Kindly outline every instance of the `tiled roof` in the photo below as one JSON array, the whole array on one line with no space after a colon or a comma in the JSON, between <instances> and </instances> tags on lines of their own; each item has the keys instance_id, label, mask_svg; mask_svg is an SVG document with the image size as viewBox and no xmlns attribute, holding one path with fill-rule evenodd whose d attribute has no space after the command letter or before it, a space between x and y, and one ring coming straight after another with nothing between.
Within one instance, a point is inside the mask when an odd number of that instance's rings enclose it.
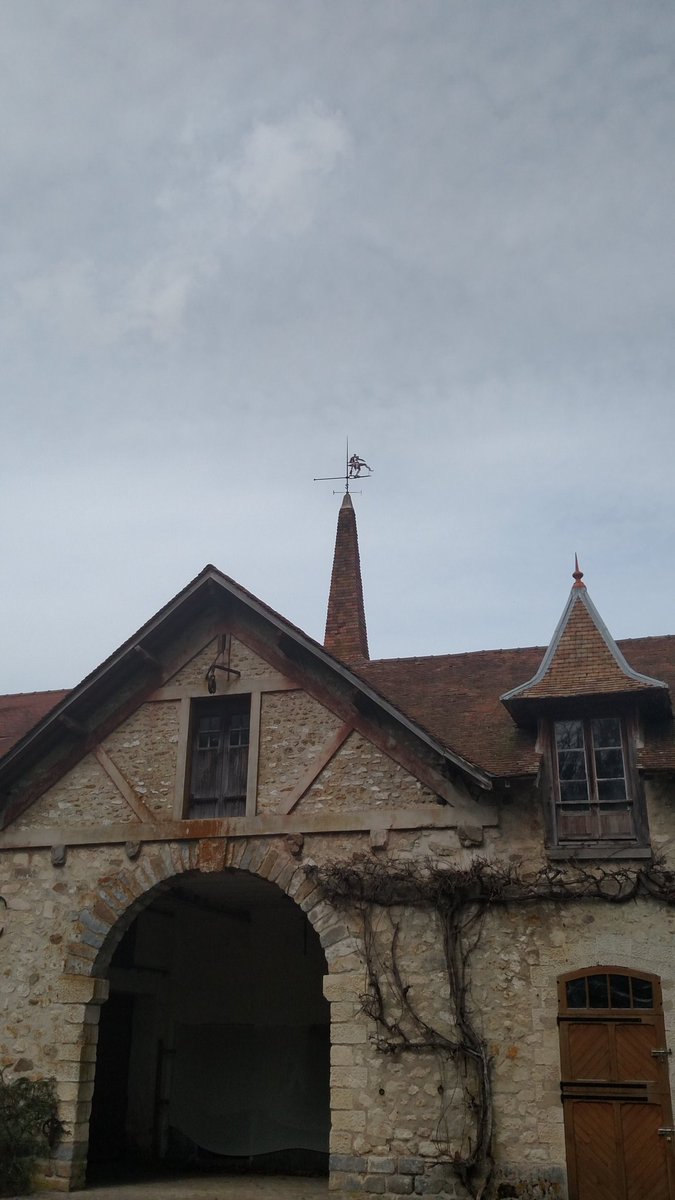
<instances>
[{"instance_id":1,"label":"tiled roof","mask_svg":"<svg viewBox=\"0 0 675 1200\"><path fill-rule=\"evenodd\" d=\"M593 604L577 570L578 578L548 649L534 677L505 693L503 700L515 717L525 708L524 701L556 700L570 697L610 695L662 691L667 707L666 688L662 681L638 672L625 659Z\"/></svg>"},{"instance_id":2,"label":"tiled roof","mask_svg":"<svg viewBox=\"0 0 675 1200\"><path fill-rule=\"evenodd\" d=\"M345 662L351 664L368 659L368 647L356 518L350 495L346 492L339 512L324 642L325 649Z\"/></svg>"},{"instance_id":3,"label":"tiled roof","mask_svg":"<svg viewBox=\"0 0 675 1200\"><path fill-rule=\"evenodd\" d=\"M358 667L358 673L415 721L471 762L494 774L529 774L537 767L533 735L518 729L500 701L501 694L536 670L544 653L544 647L509 649L427 657L373 661Z\"/></svg>"},{"instance_id":4,"label":"tiled roof","mask_svg":"<svg viewBox=\"0 0 675 1200\"><path fill-rule=\"evenodd\" d=\"M416 658L374 661L358 667L358 673L414 720L463 757L498 777L532 774L538 770L539 757L535 751L535 733L518 728L500 700L501 695L535 674L545 653L545 648L535 647ZM675 636L622 640L617 646L635 670L665 681L675 693ZM639 755L643 768L675 770L675 723L671 718L645 722L645 746Z\"/></svg>"},{"instance_id":5,"label":"tiled roof","mask_svg":"<svg viewBox=\"0 0 675 1200\"><path fill-rule=\"evenodd\" d=\"M542 646L412 658L380 660L360 664L354 671L402 712L459 755L496 776L534 775L539 763L533 732L518 729L499 699L502 694L536 673L546 649ZM63 690L0 697L0 748L3 753L68 694ZM633 669L665 681L675 695L675 636L624 640L617 644ZM647 769L675 771L675 720L645 721L645 745L640 754L640 764Z\"/></svg>"},{"instance_id":6,"label":"tiled roof","mask_svg":"<svg viewBox=\"0 0 675 1200\"><path fill-rule=\"evenodd\" d=\"M13 694L0 696L0 757L4 754L27 732L67 695L68 691L53 691Z\"/></svg>"}]
</instances>

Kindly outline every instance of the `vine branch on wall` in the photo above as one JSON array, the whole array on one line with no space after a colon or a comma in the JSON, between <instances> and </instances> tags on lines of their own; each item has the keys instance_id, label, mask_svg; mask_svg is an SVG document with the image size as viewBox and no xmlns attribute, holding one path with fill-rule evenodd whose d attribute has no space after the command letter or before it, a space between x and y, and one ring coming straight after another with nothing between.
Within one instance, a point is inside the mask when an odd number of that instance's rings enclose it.
<instances>
[{"instance_id":1,"label":"vine branch on wall","mask_svg":"<svg viewBox=\"0 0 675 1200\"><path fill-rule=\"evenodd\" d=\"M307 871L333 903L356 910L361 920L366 963L367 991L362 998L364 1012L374 1020L378 1029L377 1049L385 1054L434 1053L440 1064L449 1059L456 1063L473 1132L465 1152L456 1151L451 1161L455 1172L474 1200L484 1197L493 1173L493 1113L491 1061L487 1045L478 1030L470 1001L470 967L472 955L479 943L486 913L490 907L549 902L573 903L594 901L623 904L644 896L675 906L675 874L656 861L642 866L591 863L549 864L528 873L520 865L491 862L478 858L465 868L449 868L429 861L397 863L364 855L348 860L308 866ZM436 912L442 935L452 1032L443 1031L422 1016L411 996L411 986L404 980L399 946L401 925L391 917L391 909L400 906L423 908ZM383 957L378 948L376 914L389 913L390 927L388 954Z\"/></svg>"}]
</instances>

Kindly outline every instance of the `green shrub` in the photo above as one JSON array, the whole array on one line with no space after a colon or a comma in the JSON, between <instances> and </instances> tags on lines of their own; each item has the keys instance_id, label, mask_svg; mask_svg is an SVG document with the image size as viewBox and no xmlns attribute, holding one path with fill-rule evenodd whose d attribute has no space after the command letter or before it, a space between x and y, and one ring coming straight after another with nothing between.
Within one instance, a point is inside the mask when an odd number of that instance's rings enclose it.
<instances>
[{"instance_id":1,"label":"green shrub","mask_svg":"<svg viewBox=\"0 0 675 1200\"><path fill-rule=\"evenodd\" d=\"M8 1083L0 1070L0 1196L13 1196L30 1192L36 1159L47 1155L57 1144L63 1132L63 1127L57 1116L57 1101L53 1079L33 1081L23 1077Z\"/></svg>"}]
</instances>

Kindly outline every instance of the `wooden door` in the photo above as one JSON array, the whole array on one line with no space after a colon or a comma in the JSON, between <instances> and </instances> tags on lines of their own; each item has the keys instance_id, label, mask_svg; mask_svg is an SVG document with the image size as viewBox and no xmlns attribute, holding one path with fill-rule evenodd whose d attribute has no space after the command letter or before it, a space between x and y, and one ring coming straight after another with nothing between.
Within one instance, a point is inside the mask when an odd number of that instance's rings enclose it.
<instances>
[{"instance_id":1,"label":"wooden door","mask_svg":"<svg viewBox=\"0 0 675 1200\"><path fill-rule=\"evenodd\" d=\"M562 1078L561 1089L564 1114L570 1200L675 1200L672 1115L659 979L619 967L598 967L564 976L559 981L559 1018Z\"/></svg>"}]
</instances>

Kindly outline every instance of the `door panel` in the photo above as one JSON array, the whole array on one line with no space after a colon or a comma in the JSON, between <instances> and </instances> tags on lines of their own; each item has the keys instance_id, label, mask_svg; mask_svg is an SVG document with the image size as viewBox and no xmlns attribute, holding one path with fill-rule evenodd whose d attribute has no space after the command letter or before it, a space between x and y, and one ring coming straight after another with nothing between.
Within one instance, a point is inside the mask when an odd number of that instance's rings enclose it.
<instances>
[{"instance_id":1,"label":"door panel","mask_svg":"<svg viewBox=\"0 0 675 1200\"><path fill-rule=\"evenodd\" d=\"M673 1126L660 988L657 977L644 977L626 968L597 967L560 978L559 985L559 1020L562 1076L561 1091L564 1113L570 1200L675 1200L673 1141L658 1132ZM597 1008L598 1002L607 1006L613 1003L618 1007Z\"/></svg>"},{"instance_id":2,"label":"door panel","mask_svg":"<svg viewBox=\"0 0 675 1200\"><path fill-rule=\"evenodd\" d=\"M669 1147L665 1139L658 1135L658 1129L662 1126L663 1118L661 1107L656 1105L622 1104L620 1108L621 1134L625 1167L627 1200L659 1200L669 1196L668 1185L668 1166L667 1159Z\"/></svg>"},{"instance_id":3,"label":"door panel","mask_svg":"<svg viewBox=\"0 0 675 1200\"><path fill-rule=\"evenodd\" d=\"M576 1195L579 1200L616 1200L621 1194L622 1182L619 1176L619 1159L617 1155L613 1104L571 1101L565 1116L571 1127L576 1173Z\"/></svg>"},{"instance_id":4,"label":"door panel","mask_svg":"<svg viewBox=\"0 0 675 1200\"><path fill-rule=\"evenodd\" d=\"M617 1066L617 1078L621 1080L641 1080L658 1083L660 1071L659 1060L651 1055L651 1051L657 1047L656 1030L654 1024L645 1024L625 1026L618 1025L615 1030Z\"/></svg>"},{"instance_id":5,"label":"door panel","mask_svg":"<svg viewBox=\"0 0 675 1200\"><path fill-rule=\"evenodd\" d=\"M607 1026L588 1023L569 1023L566 1028L569 1045L569 1078L577 1080L599 1080L611 1078L610 1030Z\"/></svg>"}]
</instances>

